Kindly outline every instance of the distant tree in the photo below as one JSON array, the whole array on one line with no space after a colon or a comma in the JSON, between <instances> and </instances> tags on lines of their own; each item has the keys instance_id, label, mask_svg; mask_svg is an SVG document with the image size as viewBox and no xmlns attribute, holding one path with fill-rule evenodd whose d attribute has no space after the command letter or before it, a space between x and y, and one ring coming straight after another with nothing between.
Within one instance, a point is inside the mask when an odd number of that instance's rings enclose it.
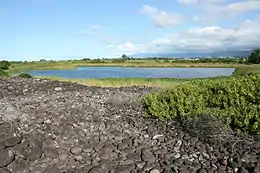
<instances>
[{"instance_id":1,"label":"distant tree","mask_svg":"<svg viewBox=\"0 0 260 173\"><path fill-rule=\"evenodd\" d=\"M128 59L128 56L124 54L122 55L122 59Z\"/></svg>"},{"instance_id":2,"label":"distant tree","mask_svg":"<svg viewBox=\"0 0 260 173\"><path fill-rule=\"evenodd\" d=\"M260 49L256 49L249 55L248 60L248 62L256 64L259 64L260 62Z\"/></svg>"},{"instance_id":3,"label":"distant tree","mask_svg":"<svg viewBox=\"0 0 260 173\"><path fill-rule=\"evenodd\" d=\"M0 69L3 70L9 70L9 69L11 65L11 63L5 60L1 60L3 61L0 61Z\"/></svg>"}]
</instances>

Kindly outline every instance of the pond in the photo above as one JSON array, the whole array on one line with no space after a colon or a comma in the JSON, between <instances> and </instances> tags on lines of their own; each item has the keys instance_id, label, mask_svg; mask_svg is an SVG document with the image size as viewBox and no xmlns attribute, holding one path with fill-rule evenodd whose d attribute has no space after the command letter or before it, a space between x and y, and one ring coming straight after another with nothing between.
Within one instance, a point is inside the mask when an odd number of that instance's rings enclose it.
<instances>
[{"instance_id":1,"label":"pond","mask_svg":"<svg viewBox=\"0 0 260 173\"><path fill-rule=\"evenodd\" d=\"M80 67L70 70L35 70L29 71L29 74L36 76L48 76L68 78L203 78L221 76L230 76L234 72L235 68L140 68L118 67Z\"/></svg>"}]
</instances>

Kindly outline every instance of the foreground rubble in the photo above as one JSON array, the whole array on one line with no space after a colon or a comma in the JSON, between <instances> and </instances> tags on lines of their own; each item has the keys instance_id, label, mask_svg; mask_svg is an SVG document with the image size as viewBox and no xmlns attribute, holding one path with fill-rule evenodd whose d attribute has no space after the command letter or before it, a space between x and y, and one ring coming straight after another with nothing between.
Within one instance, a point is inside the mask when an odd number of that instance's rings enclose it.
<instances>
[{"instance_id":1,"label":"foreground rubble","mask_svg":"<svg viewBox=\"0 0 260 173\"><path fill-rule=\"evenodd\" d=\"M91 173L158 173L163 172L167 173L178 172L184 173L193 172L205 173L218 172L260 172L260 142L254 139L246 138L230 142L207 143L184 132L178 123L173 121L163 122L153 119L142 118L143 113L140 101L140 96L153 92L156 88L137 87L119 88L107 88L89 87L81 85L40 79L26 79L14 77L0 79L0 173L30 173L82 172Z\"/></svg>"}]
</instances>

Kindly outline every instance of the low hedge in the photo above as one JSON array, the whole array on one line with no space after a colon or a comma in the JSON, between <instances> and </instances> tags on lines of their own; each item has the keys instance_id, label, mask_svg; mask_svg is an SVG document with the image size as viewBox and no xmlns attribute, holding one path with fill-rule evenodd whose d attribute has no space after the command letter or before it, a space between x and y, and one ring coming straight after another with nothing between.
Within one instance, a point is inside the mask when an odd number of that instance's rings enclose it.
<instances>
[{"instance_id":1,"label":"low hedge","mask_svg":"<svg viewBox=\"0 0 260 173\"><path fill-rule=\"evenodd\" d=\"M226 78L215 80L205 80L189 82L172 89L165 89L148 95L142 98L142 102L147 116L153 116L163 120L174 119L182 120L188 117L193 117L200 114L210 114L218 117L224 120L225 124L238 132L246 132L250 134L260 134L260 74L255 75L248 75Z\"/></svg>"}]
</instances>

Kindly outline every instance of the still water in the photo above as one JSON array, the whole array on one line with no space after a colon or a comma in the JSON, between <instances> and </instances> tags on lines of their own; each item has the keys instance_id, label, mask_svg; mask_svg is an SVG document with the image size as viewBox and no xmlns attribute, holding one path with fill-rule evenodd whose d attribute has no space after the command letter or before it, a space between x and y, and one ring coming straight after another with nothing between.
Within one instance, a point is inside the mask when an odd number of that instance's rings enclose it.
<instances>
[{"instance_id":1,"label":"still water","mask_svg":"<svg viewBox=\"0 0 260 173\"><path fill-rule=\"evenodd\" d=\"M201 78L221 76L229 76L233 74L234 68L142 68L110 67L80 67L70 70L35 70L28 72L34 76L50 76L68 78Z\"/></svg>"}]
</instances>

